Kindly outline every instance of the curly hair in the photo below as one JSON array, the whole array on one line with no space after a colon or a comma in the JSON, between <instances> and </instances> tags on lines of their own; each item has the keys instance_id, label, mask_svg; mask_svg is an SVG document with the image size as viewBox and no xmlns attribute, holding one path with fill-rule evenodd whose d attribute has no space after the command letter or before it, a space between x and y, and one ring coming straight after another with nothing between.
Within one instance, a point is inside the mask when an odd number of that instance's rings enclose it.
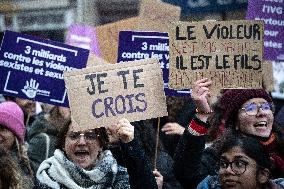
<instances>
[{"instance_id":1,"label":"curly hair","mask_svg":"<svg viewBox=\"0 0 284 189\"><path fill-rule=\"evenodd\" d=\"M0 148L0 174L1 186L0 188L19 189L23 189L23 179L20 172L21 172L19 167L17 163L16 163L8 152L2 148Z\"/></svg>"}]
</instances>

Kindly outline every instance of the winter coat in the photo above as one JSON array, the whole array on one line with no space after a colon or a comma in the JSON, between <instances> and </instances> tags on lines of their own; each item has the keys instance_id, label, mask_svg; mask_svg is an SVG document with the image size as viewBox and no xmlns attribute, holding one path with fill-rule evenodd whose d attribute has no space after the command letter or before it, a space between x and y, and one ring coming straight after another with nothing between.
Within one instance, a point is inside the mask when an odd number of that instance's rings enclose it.
<instances>
[{"instance_id":1,"label":"winter coat","mask_svg":"<svg viewBox=\"0 0 284 189\"><path fill-rule=\"evenodd\" d=\"M207 176L203 181L199 183L196 189L222 189L219 178L218 176ZM264 189L284 189L284 179L282 178L280 179L270 180L268 184Z\"/></svg>"},{"instance_id":2,"label":"winter coat","mask_svg":"<svg viewBox=\"0 0 284 189\"><path fill-rule=\"evenodd\" d=\"M119 166L109 150L106 150L102 152L100 157L97 161L95 166L90 170L86 170L74 164L72 161L68 160L64 153L61 150L57 149L52 157L42 162L37 172L36 177L37 181L36 184L35 189L82 189L86 188L91 189L130 189L129 180L128 174L126 168Z\"/></svg>"},{"instance_id":3,"label":"winter coat","mask_svg":"<svg viewBox=\"0 0 284 189\"><path fill-rule=\"evenodd\" d=\"M158 171L162 174L163 178L163 189L182 189L181 185L179 183L175 177L173 173L173 160L169 154L164 151L160 151L158 154L156 165Z\"/></svg>"},{"instance_id":4,"label":"winter coat","mask_svg":"<svg viewBox=\"0 0 284 189\"><path fill-rule=\"evenodd\" d=\"M109 149L112 151L112 152L119 165L120 165L127 168L127 171L129 175L129 178L131 189L158 189L157 184L151 169L150 163L146 157L144 152L139 144L137 140L137 137L135 137L134 140L128 143L120 143L119 146L114 147Z\"/></svg>"},{"instance_id":5,"label":"winter coat","mask_svg":"<svg viewBox=\"0 0 284 189\"><path fill-rule=\"evenodd\" d=\"M40 164L46 159L52 156L56 148L54 147L56 146L58 130L46 120L46 119L43 113L42 115L38 116L37 118L30 127L28 131L27 138L28 146L29 144L28 151L28 155L30 159L32 168L33 168L34 172L36 172Z\"/></svg>"},{"instance_id":6,"label":"winter coat","mask_svg":"<svg viewBox=\"0 0 284 189\"><path fill-rule=\"evenodd\" d=\"M190 128L185 130L180 140L175 153L174 160L174 173L177 179L184 188L195 188L206 176L211 175L216 175L215 167L218 160L217 153L218 149L215 147L218 146L218 141L213 143L210 147L205 148L206 135L199 135L197 136L192 134L192 126L203 132L207 130L209 126L208 123L204 123L198 119L194 118L190 125ZM263 145L268 153L274 152L274 156L278 157L275 162L275 167L272 171L273 178L281 178L283 177L279 170L280 168L282 172L281 162L283 161L277 153L277 147L274 141L270 146L274 146L274 148L267 147ZM268 150L272 150L271 152Z\"/></svg>"}]
</instances>

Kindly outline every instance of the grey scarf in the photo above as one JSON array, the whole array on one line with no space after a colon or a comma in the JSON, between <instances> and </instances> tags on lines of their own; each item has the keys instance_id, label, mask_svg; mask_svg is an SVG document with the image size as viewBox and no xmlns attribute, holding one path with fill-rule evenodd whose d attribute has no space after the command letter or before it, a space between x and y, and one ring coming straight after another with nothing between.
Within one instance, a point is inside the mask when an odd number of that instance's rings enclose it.
<instances>
[{"instance_id":1,"label":"grey scarf","mask_svg":"<svg viewBox=\"0 0 284 189\"><path fill-rule=\"evenodd\" d=\"M36 177L40 185L43 185L53 189L60 189L64 188L73 189L115 189L130 188L128 174L125 168L119 166L109 150L103 151L100 157L96 163L96 166L90 170L86 170L79 167L65 157L64 153L61 150L57 149L52 157L42 162L37 172Z\"/></svg>"}]
</instances>

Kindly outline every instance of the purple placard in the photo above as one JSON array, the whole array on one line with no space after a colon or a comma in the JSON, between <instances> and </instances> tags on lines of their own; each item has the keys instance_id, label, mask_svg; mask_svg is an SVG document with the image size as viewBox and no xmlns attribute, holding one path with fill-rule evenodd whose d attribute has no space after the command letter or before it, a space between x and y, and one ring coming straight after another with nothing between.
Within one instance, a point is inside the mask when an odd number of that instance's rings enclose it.
<instances>
[{"instance_id":1,"label":"purple placard","mask_svg":"<svg viewBox=\"0 0 284 189\"><path fill-rule=\"evenodd\" d=\"M190 90L174 90L168 88L169 74L169 38L168 33L155 32L125 31L120 31L119 35L118 58L118 63L123 62L143 59L148 58L159 58L161 68L163 72L164 88L166 96L184 96L190 94Z\"/></svg>"},{"instance_id":2,"label":"purple placard","mask_svg":"<svg viewBox=\"0 0 284 189\"><path fill-rule=\"evenodd\" d=\"M97 37L96 32L94 27L83 25L73 24L69 27L66 39L66 42L71 45L82 48L90 50L90 52L98 56L100 56L100 52Z\"/></svg>"},{"instance_id":3,"label":"purple placard","mask_svg":"<svg viewBox=\"0 0 284 189\"><path fill-rule=\"evenodd\" d=\"M284 50L283 46L284 40L284 15L283 13L284 9L284 5L283 0L250 0L249 2L247 14L246 18L250 20L264 20L265 24L264 39L264 60L270 60L280 62L284 62Z\"/></svg>"},{"instance_id":4,"label":"purple placard","mask_svg":"<svg viewBox=\"0 0 284 189\"><path fill-rule=\"evenodd\" d=\"M28 99L30 99L46 103L62 106L68 106L67 92L65 88L65 84L63 78L63 71L78 69L86 67L87 60L89 52L88 50L71 46L61 43L42 39L10 31L5 31L0 52L0 93L7 95Z\"/></svg>"}]
</instances>

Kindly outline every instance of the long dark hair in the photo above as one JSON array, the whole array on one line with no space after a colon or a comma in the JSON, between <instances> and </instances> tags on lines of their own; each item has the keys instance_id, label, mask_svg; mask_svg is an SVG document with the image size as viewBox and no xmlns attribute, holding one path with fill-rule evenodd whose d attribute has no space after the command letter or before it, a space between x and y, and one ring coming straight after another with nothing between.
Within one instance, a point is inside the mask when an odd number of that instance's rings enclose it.
<instances>
[{"instance_id":1,"label":"long dark hair","mask_svg":"<svg viewBox=\"0 0 284 189\"><path fill-rule=\"evenodd\" d=\"M256 161L257 165L261 168L265 168L269 170L271 169L272 163L269 155L260 142L260 141L254 138L243 135L230 133L222 140L218 154L219 159L223 153L227 152L233 148L234 147L240 147L245 154L252 159Z\"/></svg>"},{"instance_id":2,"label":"long dark hair","mask_svg":"<svg viewBox=\"0 0 284 189\"><path fill-rule=\"evenodd\" d=\"M0 148L0 174L1 184L2 184L1 188L22 189L23 189L23 180L19 166L17 164L10 155L7 151L2 148Z\"/></svg>"}]
</instances>

